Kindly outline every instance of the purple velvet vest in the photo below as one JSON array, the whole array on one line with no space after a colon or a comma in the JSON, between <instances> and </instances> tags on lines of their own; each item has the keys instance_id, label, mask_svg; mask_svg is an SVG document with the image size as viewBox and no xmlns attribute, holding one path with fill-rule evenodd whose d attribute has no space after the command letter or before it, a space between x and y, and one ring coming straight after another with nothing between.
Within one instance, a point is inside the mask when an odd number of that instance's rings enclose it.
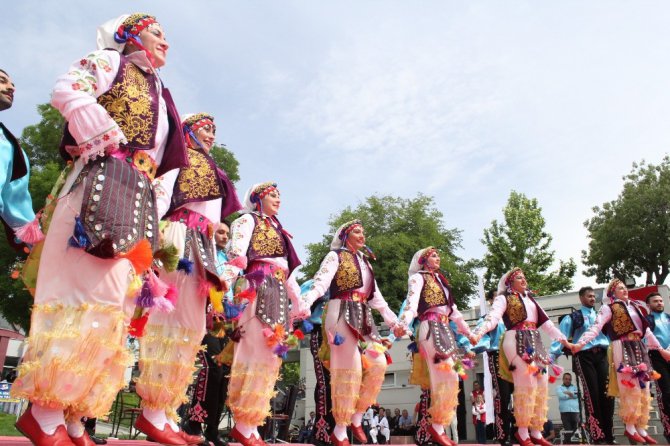
<instances>
[{"instance_id":1,"label":"purple velvet vest","mask_svg":"<svg viewBox=\"0 0 670 446\"><path fill-rule=\"evenodd\" d=\"M450 316L453 302L453 299L451 295L451 289L447 281L443 278L441 274L435 275L429 272L422 272L421 273L424 280L417 309L418 316L420 316L431 308L442 306L447 306L449 310L449 314ZM442 286L447 289L449 293L448 298Z\"/></svg>"},{"instance_id":2,"label":"purple velvet vest","mask_svg":"<svg viewBox=\"0 0 670 446\"><path fill-rule=\"evenodd\" d=\"M503 315L503 322L508 330L527 320L527 313L524 305L520 297L514 293L507 293L506 291L505 295L507 302L507 307L505 312ZM533 295L529 294L528 296L536 307L538 318L537 323L537 327L539 327L549 319L547 315L535 300Z\"/></svg>"},{"instance_id":3,"label":"purple velvet vest","mask_svg":"<svg viewBox=\"0 0 670 446\"><path fill-rule=\"evenodd\" d=\"M622 302L616 301L609 305L612 313L611 320L605 325L604 330L611 341L617 340L637 330L637 329L630 315L626 305ZM642 333L644 334L649 326L649 324L646 318L635 304L632 304L638 314L642 322Z\"/></svg>"},{"instance_id":4,"label":"purple velvet vest","mask_svg":"<svg viewBox=\"0 0 670 446\"><path fill-rule=\"evenodd\" d=\"M342 298L344 294L360 288L364 285L363 282L361 269L357 255L352 253L345 248L341 248L337 252L339 262L338 267L330 287L330 298L335 299ZM372 282L371 292L366 296L366 300L375 293L375 283L373 270L367 259L363 258L371 274Z\"/></svg>"},{"instance_id":5,"label":"purple velvet vest","mask_svg":"<svg viewBox=\"0 0 670 446\"><path fill-rule=\"evenodd\" d=\"M122 147L131 152L138 150L145 150L154 148L159 115L158 110L159 104L157 84L157 79L154 74L146 73L131 62L124 55L120 53L120 64L116 77L107 91L97 98L97 102L106 109L109 114L116 122L128 140ZM166 104L169 123L169 131L166 145L162 160L155 175L159 176L170 170L183 167L188 165L185 142L181 130L179 115L169 92L166 88L162 88L162 96ZM64 147L77 145L69 131L67 122L60 148L61 154L66 161L72 159Z\"/></svg>"},{"instance_id":6,"label":"purple velvet vest","mask_svg":"<svg viewBox=\"0 0 670 446\"><path fill-rule=\"evenodd\" d=\"M247 259L249 264L255 261L265 258L270 258L283 257L287 258L289 270L289 275L301 263L297 255L289 237L285 232L277 219L273 218L278 228L271 224L267 224L266 221L260 219L257 214L251 213L254 223L254 228L247 253Z\"/></svg>"},{"instance_id":7,"label":"purple velvet vest","mask_svg":"<svg viewBox=\"0 0 670 446\"><path fill-rule=\"evenodd\" d=\"M166 212L168 217L186 203L208 201L222 198L221 220L242 208L233 185L223 170L218 168L213 158L199 149L188 149L189 167L181 169L175 182L170 209Z\"/></svg>"}]
</instances>

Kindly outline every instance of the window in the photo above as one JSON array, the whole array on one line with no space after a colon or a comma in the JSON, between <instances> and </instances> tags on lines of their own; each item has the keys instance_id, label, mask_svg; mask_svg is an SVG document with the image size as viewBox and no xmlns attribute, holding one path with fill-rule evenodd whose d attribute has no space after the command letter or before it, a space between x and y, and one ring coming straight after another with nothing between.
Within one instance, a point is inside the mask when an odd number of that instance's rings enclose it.
<instances>
[{"instance_id":1,"label":"window","mask_svg":"<svg viewBox=\"0 0 670 446\"><path fill-rule=\"evenodd\" d=\"M384 380L382 384L382 387L395 387L396 385L396 378L395 373L386 373L384 377Z\"/></svg>"}]
</instances>

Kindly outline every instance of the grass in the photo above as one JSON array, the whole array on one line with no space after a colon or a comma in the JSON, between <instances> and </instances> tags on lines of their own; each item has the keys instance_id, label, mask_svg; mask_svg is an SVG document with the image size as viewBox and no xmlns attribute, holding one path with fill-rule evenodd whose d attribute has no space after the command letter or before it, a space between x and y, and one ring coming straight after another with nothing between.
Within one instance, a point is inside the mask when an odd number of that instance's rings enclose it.
<instances>
[{"instance_id":1,"label":"grass","mask_svg":"<svg viewBox=\"0 0 670 446\"><path fill-rule=\"evenodd\" d=\"M14 426L16 420L16 416L10 414L0 413L0 436L22 436Z\"/></svg>"}]
</instances>

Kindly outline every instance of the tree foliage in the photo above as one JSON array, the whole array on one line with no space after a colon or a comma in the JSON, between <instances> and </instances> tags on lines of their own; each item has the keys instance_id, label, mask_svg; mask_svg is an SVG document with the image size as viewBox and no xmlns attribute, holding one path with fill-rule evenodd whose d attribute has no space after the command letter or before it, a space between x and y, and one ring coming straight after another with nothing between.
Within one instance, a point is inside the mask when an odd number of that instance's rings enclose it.
<instances>
[{"instance_id":1,"label":"tree foliage","mask_svg":"<svg viewBox=\"0 0 670 446\"><path fill-rule=\"evenodd\" d=\"M588 276L595 276L599 282L606 282L616 277L622 280L643 275L647 284L663 284L669 274L670 258L670 158L666 155L659 165L648 164L644 161L638 164L634 163L631 172L625 176L623 190L615 200L593 208L594 216L584 223L590 238L588 249L582 252L582 259L587 268L584 274Z\"/></svg>"},{"instance_id":2,"label":"tree foliage","mask_svg":"<svg viewBox=\"0 0 670 446\"><path fill-rule=\"evenodd\" d=\"M339 226L347 221L357 218L361 220L365 229L367 244L375 253L378 261L372 261L376 279L385 298L394 311L398 310L407 293L408 270L411 259L415 252L428 246L435 246L439 251L442 259L441 266L452 285L454 294L459 307L463 308L467 306L467 297L475 292L475 278L471 264L463 262L454 252L461 247L461 237L459 229L446 229L443 223L443 214L435 208L434 198L419 194L416 198L409 199L387 196L370 196L355 208L348 207L336 215L332 216L329 222L330 230L328 234L324 234L321 242L307 245L308 258L303 267L303 273L309 278L313 277L325 255L329 252L333 234Z\"/></svg>"},{"instance_id":3,"label":"tree foliage","mask_svg":"<svg viewBox=\"0 0 670 446\"><path fill-rule=\"evenodd\" d=\"M225 171L231 181L235 183L240 180L239 171L239 162L231 151L224 145L215 144L211 149L210 154L215 161L217 165Z\"/></svg>"},{"instance_id":4,"label":"tree foliage","mask_svg":"<svg viewBox=\"0 0 670 446\"><path fill-rule=\"evenodd\" d=\"M555 294L570 289L577 266L572 258L567 261L560 260L558 271L549 271L555 260L554 251L550 249L552 238L545 230L545 220L536 199L529 199L524 194L512 191L503 212L503 223L493 219L490 227L484 231L482 242L488 249L481 263L486 269L484 280L487 289L496 289L499 280L505 272L516 266L521 267L524 271L531 289L541 295Z\"/></svg>"}]
</instances>

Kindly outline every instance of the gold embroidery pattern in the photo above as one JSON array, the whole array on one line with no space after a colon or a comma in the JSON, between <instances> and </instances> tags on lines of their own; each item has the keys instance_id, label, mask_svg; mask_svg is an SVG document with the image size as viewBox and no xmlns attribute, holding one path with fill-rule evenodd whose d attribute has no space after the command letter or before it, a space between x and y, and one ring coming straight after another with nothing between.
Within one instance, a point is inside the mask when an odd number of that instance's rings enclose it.
<instances>
[{"instance_id":1,"label":"gold embroidery pattern","mask_svg":"<svg viewBox=\"0 0 670 446\"><path fill-rule=\"evenodd\" d=\"M357 268L353 254L347 251L341 251L339 255L340 262L336 273L335 282L338 288L342 290L351 290L363 287L362 278Z\"/></svg>"},{"instance_id":2,"label":"gold embroidery pattern","mask_svg":"<svg viewBox=\"0 0 670 446\"><path fill-rule=\"evenodd\" d=\"M626 310L624 305L620 302L616 302L611 305L612 316L611 321L613 330L616 336L622 336L634 331L636 328L630 316Z\"/></svg>"},{"instance_id":3,"label":"gold embroidery pattern","mask_svg":"<svg viewBox=\"0 0 670 446\"><path fill-rule=\"evenodd\" d=\"M99 97L98 101L118 124L129 142L131 141L144 146L149 146L152 137L151 127L153 120L152 103L149 83L139 68L131 63L126 63L120 83L116 83L111 89Z\"/></svg>"},{"instance_id":4,"label":"gold embroidery pattern","mask_svg":"<svg viewBox=\"0 0 670 446\"><path fill-rule=\"evenodd\" d=\"M219 194L219 190L217 181L217 177L206 157L201 153L195 150L188 150L189 168L180 170L178 185L179 190L184 193L185 199L208 197Z\"/></svg>"},{"instance_id":5,"label":"gold embroidery pattern","mask_svg":"<svg viewBox=\"0 0 670 446\"><path fill-rule=\"evenodd\" d=\"M514 294L507 295L507 307L506 312L510 320L512 326L514 326L525 320L527 315L526 314L525 307L522 301L518 296Z\"/></svg>"},{"instance_id":6,"label":"gold embroidery pattern","mask_svg":"<svg viewBox=\"0 0 670 446\"><path fill-rule=\"evenodd\" d=\"M446 304L446 297L444 292L441 286L432 274L423 274L424 281L424 285L421 296L424 301L430 306L438 306Z\"/></svg>"},{"instance_id":7,"label":"gold embroidery pattern","mask_svg":"<svg viewBox=\"0 0 670 446\"><path fill-rule=\"evenodd\" d=\"M285 254L279 233L277 231L272 225L267 225L264 221L260 220L255 227L251 239L251 244L252 248L258 256L282 256Z\"/></svg>"}]
</instances>

